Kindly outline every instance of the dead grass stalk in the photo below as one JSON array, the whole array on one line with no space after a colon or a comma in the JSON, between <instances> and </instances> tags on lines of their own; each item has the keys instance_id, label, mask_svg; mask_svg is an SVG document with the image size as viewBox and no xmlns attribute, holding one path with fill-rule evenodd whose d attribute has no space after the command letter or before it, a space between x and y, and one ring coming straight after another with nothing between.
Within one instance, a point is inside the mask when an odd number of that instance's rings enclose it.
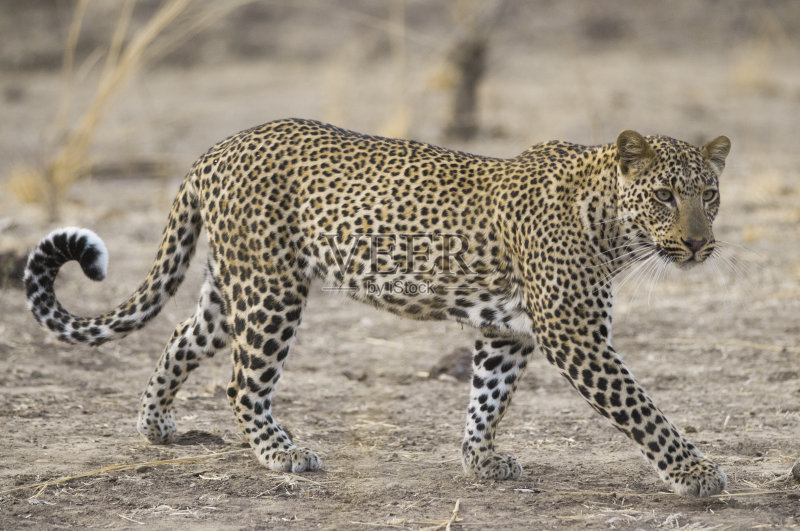
<instances>
[{"instance_id":1,"label":"dead grass stalk","mask_svg":"<svg viewBox=\"0 0 800 531\"><path fill-rule=\"evenodd\" d=\"M55 140L60 144L52 158L46 163L41 173L29 168L19 168L12 172L9 181L10 188L24 202L44 204L54 219L58 217L59 205L69 187L86 174L90 167L88 152L99 122L107 111L108 105L134 73L141 68L145 51L152 41L179 16L192 0L171 0L163 4L148 22L133 37L128 45L123 47L135 0L127 0L123 5L114 31L96 92L85 113L71 132ZM62 72L64 83L56 124L59 137L66 127L71 91L71 74L73 67L74 53L87 4L86 0L76 3L65 49Z\"/></svg>"},{"instance_id":2,"label":"dead grass stalk","mask_svg":"<svg viewBox=\"0 0 800 531\"><path fill-rule=\"evenodd\" d=\"M49 487L65 483L77 479L98 476L110 473L131 470L135 470L141 467L152 467L170 464L185 464L199 462L224 456L242 453L251 451L247 448L186 457L129 464L121 464L111 465L79 474L57 478L41 482L20 486L5 490L0 491L0 496L15 492L32 489L39 488L33 499L39 496Z\"/></svg>"}]
</instances>

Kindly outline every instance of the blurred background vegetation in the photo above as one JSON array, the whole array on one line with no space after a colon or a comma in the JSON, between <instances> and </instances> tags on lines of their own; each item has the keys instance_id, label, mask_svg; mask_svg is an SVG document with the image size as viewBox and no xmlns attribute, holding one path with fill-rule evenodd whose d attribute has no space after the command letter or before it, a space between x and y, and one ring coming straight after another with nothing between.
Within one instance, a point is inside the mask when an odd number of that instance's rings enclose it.
<instances>
[{"instance_id":1,"label":"blurred background vegetation","mask_svg":"<svg viewBox=\"0 0 800 531\"><path fill-rule=\"evenodd\" d=\"M744 173L759 173L759 194L784 193L795 185L786 172L795 172L800 80L800 3L795 0L625 0L602 2L575 0L49 0L1 0L0 108L5 119L0 144L0 189L21 202L43 204L50 219L61 216L60 206L74 182L87 176L124 175L139 177L178 175L209 145L241 129L284 116L315 118L369 133L408 137L492 155L512 156L534 142L555 138L584 143L610 143L622 128L674 135L698 143L722 133L734 139L734 155L747 154Z\"/></svg>"}]
</instances>

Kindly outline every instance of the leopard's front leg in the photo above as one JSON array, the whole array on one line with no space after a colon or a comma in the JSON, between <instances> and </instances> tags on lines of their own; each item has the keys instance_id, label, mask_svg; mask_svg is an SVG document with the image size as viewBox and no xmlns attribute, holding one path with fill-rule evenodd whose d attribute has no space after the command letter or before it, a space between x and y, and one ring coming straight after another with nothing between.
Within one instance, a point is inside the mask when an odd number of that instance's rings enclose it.
<instances>
[{"instance_id":1,"label":"leopard's front leg","mask_svg":"<svg viewBox=\"0 0 800 531\"><path fill-rule=\"evenodd\" d=\"M727 487L727 479L725 473L682 435L653 402L636 380L612 347L608 338L609 330L606 324L588 324L580 330L562 330L561 334L550 333L542 337L542 349L550 362L558 366L563 374L596 411L608 419L635 442L660 476L676 494L691 496L707 496L719 493ZM559 338L586 338L582 341L570 340L560 342Z\"/></svg>"},{"instance_id":2,"label":"leopard's front leg","mask_svg":"<svg viewBox=\"0 0 800 531\"><path fill-rule=\"evenodd\" d=\"M528 357L535 347L532 338L528 340L517 337L500 335L485 329L476 341L473 354L473 374L464 440L462 446L462 463L467 474L482 479L517 479L521 474L522 468L514 457L494 453L494 439L497 426L508 408L514 391L527 363Z\"/></svg>"}]
</instances>

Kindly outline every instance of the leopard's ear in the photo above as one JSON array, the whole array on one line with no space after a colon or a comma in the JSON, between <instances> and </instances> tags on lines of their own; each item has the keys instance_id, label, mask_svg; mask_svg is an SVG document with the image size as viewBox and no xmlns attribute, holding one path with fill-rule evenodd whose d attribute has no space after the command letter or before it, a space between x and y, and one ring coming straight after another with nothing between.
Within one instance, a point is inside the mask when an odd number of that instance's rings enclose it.
<instances>
[{"instance_id":1,"label":"leopard's ear","mask_svg":"<svg viewBox=\"0 0 800 531\"><path fill-rule=\"evenodd\" d=\"M701 152L717 175L721 174L725 166L726 158L730 151L731 143L728 137L724 136L719 136L702 147Z\"/></svg>"},{"instance_id":2,"label":"leopard's ear","mask_svg":"<svg viewBox=\"0 0 800 531\"><path fill-rule=\"evenodd\" d=\"M643 173L650 165L656 155L653 149L642 135L632 130L626 130L619 134L616 143L617 147L619 167L623 176L634 179Z\"/></svg>"}]
</instances>

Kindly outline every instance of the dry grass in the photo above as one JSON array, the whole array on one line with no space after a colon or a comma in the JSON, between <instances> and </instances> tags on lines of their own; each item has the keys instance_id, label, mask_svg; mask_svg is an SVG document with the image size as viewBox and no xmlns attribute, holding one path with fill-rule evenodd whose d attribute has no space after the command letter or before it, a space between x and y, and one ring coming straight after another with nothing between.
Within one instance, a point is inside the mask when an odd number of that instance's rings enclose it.
<instances>
[{"instance_id":1,"label":"dry grass","mask_svg":"<svg viewBox=\"0 0 800 531\"><path fill-rule=\"evenodd\" d=\"M169 465L183 465L196 463L237 454L251 453L251 448L240 448L238 449L185 457L127 464L117 464L107 466L81 473L29 484L23 485L0 491L0 496L27 490L39 489L30 499L35 499L39 497L50 487L62 485L74 480L105 475L112 473L131 471L141 471L160 466ZM288 491L292 491L301 486L308 488L324 488L324 483L301 475L290 473L274 474L274 485L265 491L258 493L256 497L269 495L282 488ZM230 479L228 475L200 474L199 478L208 481L218 481Z\"/></svg>"},{"instance_id":2,"label":"dry grass","mask_svg":"<svg viewBox=\"0 0 800 531\"><path fill-rule=\"evenodd\" d=\"M170 0L164 3L143 26L135 32L129 42L125 44L135 0L126 0L122 5L109 45L95 94L86 110L75 126L66 132L71 99L75 51L89 0L80 0L75 6L62 61L62 89L59 108L55 121L56 147L52 156L39 168L28 165L18 165L12 170L8 180L9 187L22 202L43 204L53 219L58 218L60 205L68 189L76 182L91 172L90 148L98 127L113 100L127 83L146 63L169 52L184 40L238 7L253 0L239 0L222 4L213 4L186 17L181 17L193 0ZM175 29L168 37L153 45L157 38L168 28L174 25Z\"/></svg>"},{"instance_id":3,"label":"dry grass","mask_svg":"<svg viewBox=\"0 0 800 531\"><path fill-rule=\"evenodd\" d=\"M115 28L110 40L95 93L88 106L74 125L69 125L75 80L84 77L86 70L91 69L102 52L93 53L77 71L84 75L76 75L75 53L89 4L88 0L80 0L75 5L62 59L62 87L52 135L55 147L47 150L53 154L41 163L14 166L8 177L8 188L24 203L42 205L52 219L59 218L60 208L70 186L93 172L90 149L98 128L114 99L131 79L148 63L173 51L180 43L251 0L235 0L223 3L210 3L199 10L187 10L194 0L166 0L142 28L137 29L127 42L135 0L126 0L121 5ZM449 37L424 38L410 30L406 23L406 0L393 0L388 6L387 18L377 18L339 6L336 15L355 19L361 24L389 36L392 71L390 102L386 115L378 127L379 134L392 137L408 137L414 122L414 100L419 90L409 88L408 41L429 48L437 63L441 63ZM326 80L329 94L325 113L331 122L345 122L347 113L342 95L358 55L353 49L365 49L363 36L351 46L346 48L340 59L330 68ZM475 6L468 3L456 7L454 16L463 11L477 12ZM324 4L311 4L313 8L322 9Z\"/></svg>"},{"instance_id":4,"label":"dry grass","mask_svg":"<svg viewBox=\"0 0 800 531\"><path fill-rule=\"evenodd\" d=\"M442 529L449 531L451 530L451 525L457 521L458 514L460 509L460 504L461 500L457 499L455 503L454 507L449 518L446 520L434 526L424 529L427 531L438 531Z\"/></svg>"},{"instance_id":5,"label":"dry grass","mask_svg":"<svg viewBox=\"0 0 800 531\"><path fill-rule=\"evenodd\" d=\"M19 167L9 176L9 187L23 202L43 204L54 218L58 218L59 206L68 188L90 171L89 149L99 124L113 99L136 72L143 66L145 51L155 38L185 10L192 0L171 0L163 4L143 28L137 31L128 44L124 45L134 4L134 0L128 0L123 3L109 47L96 92L83 116L69 133L63 135L70 104L71 82L74 54L87 4L86 0L76 3L64 53L62 76L64 85L56 123L57 131L62 138L55 139L58 145L53 156L45 163L41 171L28 167Z\"/></svg>"},{"instance_id":6,"label":"dry grass","mask_svg":"<svg viewBox=\"0 0 800 531\"><path fill-rule=\"evenodd\" d=\"M56 485L63 484L76 479L103 475L108 473L135 470L147 467L152 467L170 464L183 464L192 463L234 454L249 452L248 448L187 457L138 463L130 464L123 464L111 465L79 474L61 477L45 481L20 486L0 491L0 496L19 491L35 489L39 489L33 498L39 497L47 488Z\"/></svg>"},{"instance_id":7,"label":"dry grass","mask_svg":"<svg viewBox=\"0 0 800 531\"><path fill-rule=\"evenodd\" d=\"M73 11L73 17L68 32L62 63L62 88L55 128L55 133L57 138L61 136L65 130L67 125L67 118L71 99L74 56L84 17L89 0L79 0Z\"/></svg>"},{"instance_id":8,"label":"dry grass","mask_svg":"<svg viewBox=\"0 0 800 531\"><path fill-rule=\"evenodd\" d=\"M460 509L461 499L457 499L449 517L442 520L429 520L421 521L409 520L399 517L394 517L384 521L370 522L350 521L351 524L365 527L396 528L405 529L411 526L425 526L420 527L421 531L439 531L441 530L450 531L453 524L462 521L458 517Z\"/></svg>"}]
</instances>

